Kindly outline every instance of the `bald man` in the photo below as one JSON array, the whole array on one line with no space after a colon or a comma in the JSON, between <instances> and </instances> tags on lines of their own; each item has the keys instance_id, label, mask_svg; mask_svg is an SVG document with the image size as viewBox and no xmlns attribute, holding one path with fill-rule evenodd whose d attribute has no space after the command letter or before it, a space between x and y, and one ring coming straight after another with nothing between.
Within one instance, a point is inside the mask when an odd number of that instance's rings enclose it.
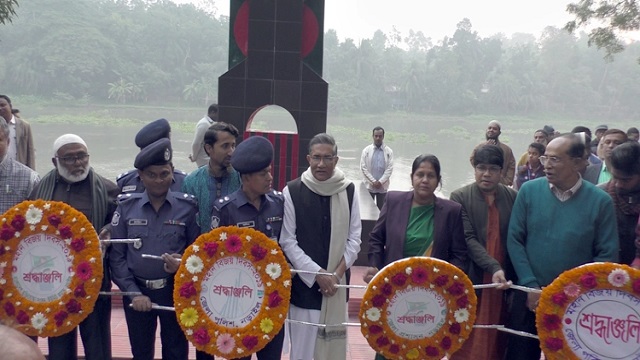
<instances>
[{"instance_id":1,"label":"bald man","mask_svg":"<svg viewBox=\"0 0 640 360\"><path fill-rule=\"evenodd\" d=\"M497 145L503 150L504 161L501 172L501 177L500 182L507 186L511 186L513 183L515 172L516 162L511 148L498 140L501 133L501 124L496 120L491 120L488 125L485 133L486 137L486 141L481 143L475 147L470 156L470 162L472 167L476 151L480 146L489 144L492 145Z\"/></svg>"}]
</instances>

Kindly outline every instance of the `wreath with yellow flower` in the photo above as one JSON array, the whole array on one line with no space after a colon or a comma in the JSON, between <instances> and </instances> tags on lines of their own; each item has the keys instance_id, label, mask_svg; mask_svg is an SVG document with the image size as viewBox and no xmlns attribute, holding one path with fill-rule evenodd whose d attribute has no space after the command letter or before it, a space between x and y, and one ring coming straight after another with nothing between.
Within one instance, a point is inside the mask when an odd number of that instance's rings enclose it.
<instances>
[{"instance_id":1,"label":"wreath with yellow flower","mask_svg":"<svg viewBox=\"0 0 640 360\"><path fill-rule=\"evenodd\" d=\"M37 200L23 202L7 210L0 220L0 310L4 322L15 327L27 335L45 337L62 335L72 330L92 312L99 293L103 276L102 257L99 240L95 230L84 214L62 202Z\"/></svg>"},{"instance_id":2,"label":"wreath with yellow flower","mask_svg":"<svg viewBox=\"0 0 640 360\"><path fill-rule=\"evenodd\" d=\"M234 358L247 356L262 349L279 333L286 319L291 293L291 273L283 253L276 241L270 239L262 233L253 229L231 226L218 228L200 236L185 252L179 269L175 277L174 304L179 323L189 340L199 350L226 358Z\"/></svg>"},{"instance_id":3,"label":"wreath with yellow flower","mask_svg":"<svg viewBox=\"0 0 640 360\"><path fill-rule=\"evenodd\" d=\"M360 309L361 331L373 349L389 359L439 359L452 354L460 348L471 332L476 315L477 298L470 280L461 270L445 261L429 257L411 257L393 262L378 272L368 285Z\"/></svg>"},{"instance_id":4,"label":"wreath with yellow flower","mask_svg":"<svg viewBox=\"0 0 640 360\"><path fill-rule=\"evenodd\" d=\"M536 312L536 325L542 349L549 360L560 359L625 359L637 358L640 353L640 313L637 309L640 304L640 270L634 269L626 265L611 263L590 263L564 272L548 286L543 288Z\"/></svg>"}]
</instances>

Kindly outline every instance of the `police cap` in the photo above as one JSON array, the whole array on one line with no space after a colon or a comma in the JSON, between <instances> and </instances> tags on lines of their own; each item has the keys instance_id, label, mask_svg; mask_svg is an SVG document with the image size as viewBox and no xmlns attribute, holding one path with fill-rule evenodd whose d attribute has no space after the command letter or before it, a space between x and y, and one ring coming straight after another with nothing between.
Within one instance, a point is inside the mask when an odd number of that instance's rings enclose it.
<instances>
[{"instance_id":1,"label":"police cap","mask_svg":"<svg viewBox=\"0 0 640 360\"><path fill-rule=\"evenodd\" d=\"M242 174L250 174L264 169L270 165L273 159L274 153L273 147L270 141L261 136L252 136L241 142L236 148L231 157L231 164L235 170Z\"/></svg>"},{"instance_id":2,"label":"police cap","mask_svg":"<svg viewBox=\"0 0 640 360\"><path fill-rule=\"evenodd\" d=\"M166 119L162 118L145 125L136 135L135 140L136 145L141 149L162 138L168 138L171 130L169 123Z\"/></svg>"},{"instance_id":3,"label":"police cap","mask_svg":"<svg viewBox=\"0 0 640 360\"><path fill-rule=\"evenodd\" d=\"M166 165L171 161L172 157L171 141L167 138L162 138L143 148L136 157L134 164L135 168L141 170L153 165Z\"/></svg>"}]
</instances>

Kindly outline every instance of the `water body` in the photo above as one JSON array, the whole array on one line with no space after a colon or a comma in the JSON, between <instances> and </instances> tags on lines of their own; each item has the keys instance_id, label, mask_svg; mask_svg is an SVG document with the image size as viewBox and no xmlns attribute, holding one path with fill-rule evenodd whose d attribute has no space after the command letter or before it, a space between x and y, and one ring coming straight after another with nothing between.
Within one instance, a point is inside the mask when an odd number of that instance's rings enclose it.
<instances>
[{"instance_id":1,"label":"water body","mask_svg":"<svg viewBox=\"0 0 640 360\"><path fill-rule=\"evenodd\" d=\"M339 148L339 167L354 181L362 178L359 166L361 150L371 142L371 129L378 124L386 129L385 143L394 150L395 162L390 189L395 190L407 190L411 188L410 175L412 161L418 155L424 153L434 153L441 161L443 183L438 195L447 198L450 192L473 181L473 170L468 159L473 148L484 139L484 130L488 122L484 119L462 118L458 120L431 117L422 119L399 117L392 118L387 115L380 115L367 119L353 119L334 116L329 118L327 131L336 137ZM46 114L32 114L35 120L31 122L36 149L37 171L42 175L51 169L52 146L54 139L65 133L74 133L83 137L88 144L92 166L102 175L113 180L119 173L132 169L135 157L139 151L134 142L135 135L145 123L161 117L168 118L172 125L173 160L175 167L188 173L197 167L188 160L195 124L203 116L200 110L150 109L108 109L91 108L91 112L106 111L115 118L132 118L139 121L125 124L115 124L105 121L99 124L79 124L51 123L40 121ZM546 123L522 120L502 121L503 129L501 140L512 147L516 160L525 152L533 137L533 132ZM552 124L561 131L568 131L578 123ZM624 123L616 125L624 130L635 124ZM57 110L48 108L47 114L55 114ZM255 126L264 126L264 122L254 121ZM591 123L585 123L586 126L596 127ZM283 129L283 125L276 125L278 129ZM29 113L26 108L23 113Z\"/></svg>"}]
</instances>

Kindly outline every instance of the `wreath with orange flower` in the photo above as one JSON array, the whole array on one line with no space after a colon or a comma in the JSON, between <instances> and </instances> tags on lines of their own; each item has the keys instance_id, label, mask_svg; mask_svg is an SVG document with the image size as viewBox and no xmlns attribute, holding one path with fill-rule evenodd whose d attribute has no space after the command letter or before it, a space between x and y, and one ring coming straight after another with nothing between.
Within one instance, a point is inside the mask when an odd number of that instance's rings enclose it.
<instances>
[{"instance_id":1,"label":"wreath with orange flower","mask_svg":"<svg viewBox=\"0 0 640 360\"><path fill-rule=\"evenodd\" d=\"M634 269L626 265L611 263L590 263L564 272L548 286L543 288L536 314L536 325L542 349L549 360L611 358L619 359L636 358L640 355L640 311L636 310L640 304L640 270Z\"/></svg>"},{"instance_id":2,"label":"wreath with orange flower","mask_svg":"<svg viewBox=\"0 0 640 360\"><path fill-rule=\"evenodd\" d=\"M387 358L392 359L440 359L453 353L460 348L471 332L476 315L477 298L470 280L460 269L444 261L428 257L411 257L393 262L378 272L368 285L360 309L361 331L373 349Z\"/></svg>"},{"instance_id":3,"label":"wreath with orange flower","mask_svg":"<svg viewBox=\"0 0 640 360\"><path fill-rule=\"evenodd\" d=\"M262 233L253 229L229 226L218 228L200 236L185 252L179 269L175 276L174 305L178 321L190 342L199 350L226 358L234 358L247 356L262 349L279 333L286 319L291 293L291 272L282 251L277 243Z\"/></svg>"},{"instance_id":4,"label":"wreath with orange flower","mask_svg":"<svg viewBox=\"0 0 640 360\"><path fill-rule=\"evenodd\" d=\"M27 335L45 337L62 335L72 330L91 313L98 297L103 276L102 257L99 240L95 230L84 214L62 202L37 200L23 202L9 209L2 215L0 229L0 312L5 323L14 326Z\"/></svg>"}]
</instances>

